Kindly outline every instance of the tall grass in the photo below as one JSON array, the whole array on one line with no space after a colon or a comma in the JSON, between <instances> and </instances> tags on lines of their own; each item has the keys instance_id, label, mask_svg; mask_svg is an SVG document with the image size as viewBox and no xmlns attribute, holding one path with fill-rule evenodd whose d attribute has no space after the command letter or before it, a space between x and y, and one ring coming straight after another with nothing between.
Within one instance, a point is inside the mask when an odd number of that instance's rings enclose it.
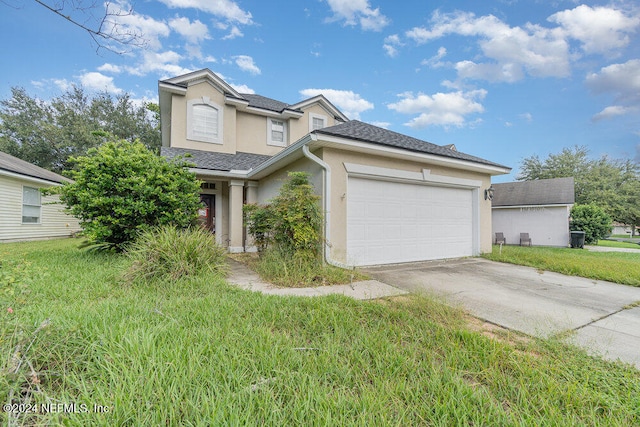
<instances>
[{"instance_id":1,"label":"tall grass","mask_svg":"<svg viewBox=\"0 0 640 427\"><path fill-rule=\"evenodd\" d=\"M0 423L15 425L270 425L636 425L640 424L640 373L633 368L588 357L585 353L557 342L517 339L505 332L499 341L470 330L462 313L421 295L365 302L338 296L315 298L265 296L231 287L218 275L203 274L181 278L161 286L131 286L121 281L121 273L132 262L124 256L78 251L73 240L22 244L0 245L1 261L28 264L27 273L17 281L26 284L25 292L9 293L3 291L16 285L4 285L0 294L0 401L31 401L87 404L89 413L24 414L19 418L0 411ZM20 343L26 343L19 356L24 362L17 375L9 372L11 357ZM109 412L92 412L95 403ZM37 330L47 318L47 326Z\"/></svg>"},{"instance_id":2,"label":"tall grass","mask_svg":"<svg viewBox=\"0 0 640 427\"><path fill-rule=\"evenodd\" d=\"M633 286L640 286L640 253L602 252L593 252L583 249L537 247L503 246L500 250L496 245L491 253L483 254L483 257L495 261L523 265L564 274L608 281Z\"/></svg>"},{"instance_id":3,"label":"tall grass","mask_svg":"<svg viewBox=\"0 0 640 427\"><path fill-rule=\"evenodd\" d=\"M287 287L307 287L349 283L354 281L366 279L367 275L355 270L348 270L325 264L317 257L309 256L303 252L298 253L282 250L277 247L271 247L262 252L259 258L251 260L251 266L264 280L277 285Z\"/></svg>"},{"instance_id":4,"label":"tall grass","mask_svg":"<svg viewBox=\"0 0 640 427\"><path fill-rule=\"evenodd\" d=\"M127 253L133 262L126 273L125 278L134 281L146 281L162 279L169 280L176 280L182 277L206 273L216 273L223 274L227 272L226 251L216 241L214 235L202 227L195 227L188 229L180 229L170 226L163 226L145 232L128 248Z\"/></svg>"}]
</instances>

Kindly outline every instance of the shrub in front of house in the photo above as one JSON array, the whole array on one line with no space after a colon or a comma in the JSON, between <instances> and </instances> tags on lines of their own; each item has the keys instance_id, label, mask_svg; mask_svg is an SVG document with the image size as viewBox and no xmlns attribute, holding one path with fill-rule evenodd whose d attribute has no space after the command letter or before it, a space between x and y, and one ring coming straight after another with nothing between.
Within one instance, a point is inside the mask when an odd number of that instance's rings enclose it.
<instances>
[{"instance_id":1,"label":"shrub in front of house","mask_svg":"<svg viewBox=\"0 0 640 427\"><path fill-rule=\"evenodd\" d=\"M225 275L227 271L226 250L215 241L215 236L202 227L196 226L186 229L180 229L173 226L162 226L143 232L134 243L129 246L127 254L133 262L125 274L125 280L135 282L159 280L177 280L183 277L204 274L214 274Z\"/></svg>"},{"instance_id":2,"label":"shrub in front of house","mask_svg":"<svg viewBox=\"0 0 640 427\"><path fill-rule=\"evenodd\" d=\"M249 234L253 236L257 246L263 251L273 248L294 257L309 259L315 259L321 257L322 242L321 232L322 226L322 215L319 204L320 196L314 194L313 186L309 181L309 175L304 172L289 172L287 181L283 184L278 195L267 205L246 205L244 212Z\"/></svg>"},{"instance_id":3,"label":"shrub in front of house","mask_svg":"<svg viewBox=\"0 0 640 427\"><path fill-rule=\"evenodd\" d=\"M52 190L60 193L60 201L67 206L67 211L78 218L90 243L122 251L144 231L160 225L172 225L179 228L185 228L195 224L198 209L201 205L199 196L200 184L195 175L188 170L189 164L180 160L170 161L151 152L141 142L113 141L88 151L87 155L70 159L77 166L67 174L74 180Z\"/></svg>"}]
</instances>

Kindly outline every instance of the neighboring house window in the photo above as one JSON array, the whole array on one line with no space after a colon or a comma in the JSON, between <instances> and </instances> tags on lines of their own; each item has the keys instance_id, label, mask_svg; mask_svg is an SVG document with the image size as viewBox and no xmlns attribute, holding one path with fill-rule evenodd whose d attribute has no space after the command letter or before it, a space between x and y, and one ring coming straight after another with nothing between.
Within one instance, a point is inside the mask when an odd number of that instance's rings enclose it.
<instances>
[{"instance_id":1,"label":"neighboring house window","mask_svg":"<svg viewBox=\"0 0 640 427\"><path fill-rule=\"evenodd\" d=\"M282 147L286 146L287 138L287 124L285 121L277 119L267 118L267 141L268 145L282 146Z\"/></svg>"},{"instance_id":2,"label":"neighboring house window","mask_svg":"<svg viewBox=\"0 0 640 427\"><path fill-rule=\"evenodd\" d=\"M327 116L317 114L313 113L309 113L309 132L319 129L323 128L327 126Z\"/></svg>"},{"instance_id":3,"label":"neighboring house window","mask_svg":"<svg viewBox=\"0 0 640 427\"><path fill-rule=\"evenodd\" d=\"M23 189L22 218L22 224L36 224L40 223L41 213L41 194L39 189L25 186Z\"/></svg>"},{"instance_id":4,"label":"neighboring house window","mask_svg":"<svg viewBox=\"0 0 640 427\"><path fill-rule=\"evenodd\" d=\"M223 121L222 112L222 108L209 100L208 96L188 101L187 122L187 138L191 140L222 144L222 125Z\"/></svg>"}]
</instances>

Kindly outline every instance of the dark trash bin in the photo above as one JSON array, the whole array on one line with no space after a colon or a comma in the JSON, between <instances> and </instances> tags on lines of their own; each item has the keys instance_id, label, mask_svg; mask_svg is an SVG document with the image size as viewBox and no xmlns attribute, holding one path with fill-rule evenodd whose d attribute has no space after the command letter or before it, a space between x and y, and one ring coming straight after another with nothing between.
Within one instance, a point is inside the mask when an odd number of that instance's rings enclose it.
<instances>
[{"instance_id":1,"label":"dark trash bin","mask_svg":"<svg viewBox=\"0 0 640 427\"><path fill-rule=\"evenodd\" d=\"M570 241L571 247L572 248L584 248L585 236L585 232L583 231L571 231L570 233L571 243Z\"/></svg>"}]
</instances>

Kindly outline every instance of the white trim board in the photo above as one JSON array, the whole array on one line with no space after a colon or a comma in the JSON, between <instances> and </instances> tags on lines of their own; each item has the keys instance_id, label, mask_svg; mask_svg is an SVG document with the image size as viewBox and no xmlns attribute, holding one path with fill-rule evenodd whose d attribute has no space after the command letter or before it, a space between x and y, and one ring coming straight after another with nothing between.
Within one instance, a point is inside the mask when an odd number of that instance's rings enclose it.
<instances>
[{"instance_id":1,"label":"white trim board","mask_svg":"<svg viewBox=\"0 0 640 427\"><path fill-rule=\"evenodd\" d=\"M349 176L405 182L422 183L433 185L447 186L472 189L476 189L482 187L482 181L439 175L431 174L429 169L425 169L421 172L415 172L397 169L387 168L349 163L343 163L346 170Z\"/></svg>"}]
</instances>

